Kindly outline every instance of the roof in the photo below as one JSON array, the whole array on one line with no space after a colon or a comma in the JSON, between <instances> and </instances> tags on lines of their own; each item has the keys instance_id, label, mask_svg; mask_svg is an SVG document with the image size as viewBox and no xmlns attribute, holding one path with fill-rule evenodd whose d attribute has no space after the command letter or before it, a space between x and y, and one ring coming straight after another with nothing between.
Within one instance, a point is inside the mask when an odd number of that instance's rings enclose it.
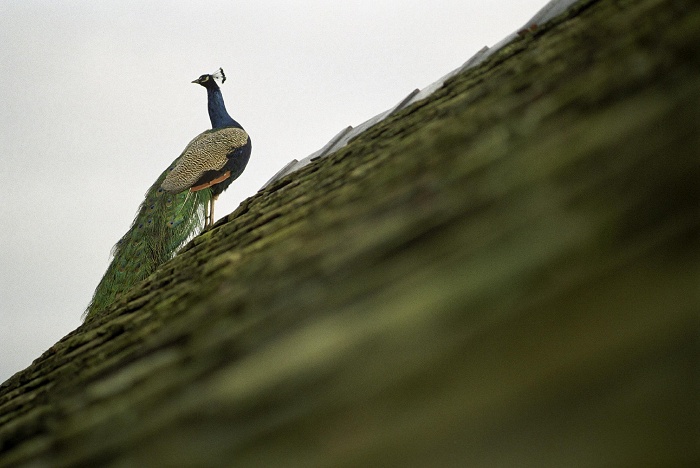
<instances>
[{"instance_id":1,"label":"roof","mask_svg":"<svg viewBox=\"0 0 700 468\"><path fill-rule=\"evenodd\" d=\"M677 466L700 461L696 375L698 359L698 215L700 64L700 4L690 0L580 1L557 17L525 30L473 65L441 82L429 95L384 116L332 151L348 134L340 134L323 156L273 181L189 245L100 318L82 325L0 387L0 466L409 466L520 465Z\"/></svg>"},{"instance_id":2,"label":"roof","mask_svg":"<svg viewBox=\"0 0 700 468\"><path fill-rule=\"evenodd\" d=\"M520 35L525 35L537 30L538 26L551 20L565 11L578 1L575 0L551 0L542 8L516 32L511 34L491 47L485 46L459 67L446 74L431 84L422 89L415 89L391 108L367 120L356 127L349 126L343 129L319 150L313 153L300 161L294 159L277 172L273 177L264 184L263 189L280 178L298 170L312 162L332 154L347 145L349 141L383 120L410 105L427 98L443 86L446 81L455 76L477 66L489 57L514 41ZM581 8L588 2L581 2Z\"/></svg>"}]
</instances>

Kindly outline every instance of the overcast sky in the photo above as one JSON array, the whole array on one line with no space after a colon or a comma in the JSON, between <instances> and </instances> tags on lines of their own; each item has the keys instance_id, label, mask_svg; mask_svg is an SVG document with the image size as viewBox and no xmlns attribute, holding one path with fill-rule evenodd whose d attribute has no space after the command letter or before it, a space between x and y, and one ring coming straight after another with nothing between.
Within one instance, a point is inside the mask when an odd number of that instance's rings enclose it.
<instances>
[{"instance_id":1,"label":"overcast sky","mask_svg":"<svg viewBox=\"0 0 700 468\"><path fill-rule=\"evenodd\" d=\"M394 105L415 88L423 88L466 61L485 45L491 46L524 25L547 0L472 0L262 1L60 1L0 0L0 129L0 181L2 189L0 244L0 383L24 367L81 323L81 316L110 260L109 251L129 226L147 188L195 135L209 127L205 89L189 82L222 66L228 78L222 89L229 113L245 127L253 140L253 152L246 171L217 201L217 218L230 213L290 160L303 158L317 150L345 126L358 124Z\"/></svg>"}]
</instances>

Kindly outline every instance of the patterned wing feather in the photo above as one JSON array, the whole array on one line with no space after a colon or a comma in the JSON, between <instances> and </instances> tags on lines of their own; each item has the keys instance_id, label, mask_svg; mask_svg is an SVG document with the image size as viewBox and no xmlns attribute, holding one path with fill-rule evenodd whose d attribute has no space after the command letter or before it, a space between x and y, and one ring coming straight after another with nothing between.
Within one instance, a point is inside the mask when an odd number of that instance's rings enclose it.
<instances>
[{"instance_id":1,"label":"patterned wing feather","mask_svg":"<svg viewBox=\"0 0 700 468\"><path fill-rule=\"evenodd\" d=\"M245 146L248 139L247 133L240 128L228 127L204 132L193 139L187 146L180 157L179 161L170 173L165 178L162 185L163 189L171 193L178 193L188 189L195 185L203 175L212 171L218 171L222 170L236 149Z\"/></svg>"}]
</instances>

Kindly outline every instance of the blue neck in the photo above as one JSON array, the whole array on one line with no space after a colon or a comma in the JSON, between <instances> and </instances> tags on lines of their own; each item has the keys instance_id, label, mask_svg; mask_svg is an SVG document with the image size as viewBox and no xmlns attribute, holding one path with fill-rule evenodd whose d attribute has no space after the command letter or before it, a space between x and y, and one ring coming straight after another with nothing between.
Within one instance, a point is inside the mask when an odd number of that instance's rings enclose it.
<instances>
[{"instance_id":1,"label":"blue neck","mask_svg":"<svg viewBox=\"0 0 700 468\"><path fill-rule=\"evenodd\" d=\"M233 119L232 119L226 110L221 90L217 88L207 88L208 100L208 111L212 127L213 128L234 127L243 128Z\"/></svg>"}]
</instances>

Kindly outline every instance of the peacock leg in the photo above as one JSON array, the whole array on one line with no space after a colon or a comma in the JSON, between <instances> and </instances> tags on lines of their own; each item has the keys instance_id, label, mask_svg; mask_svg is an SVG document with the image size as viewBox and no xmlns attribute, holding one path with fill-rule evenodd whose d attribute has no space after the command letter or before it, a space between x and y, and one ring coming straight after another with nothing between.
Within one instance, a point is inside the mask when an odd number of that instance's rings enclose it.
<instances>
[{"instance_id":1,"label":"peacock leg","mask_svg":"<svg viewBox=\"0 0 700 468\"><path fill-rule=\"evenodd\" d=\"M212 197L210 201L210 222L209 227L213 227L214 221L213 222L214 216L214 204L218 197L218 195L212 196Z\"/></svg>"}]
</instances>

